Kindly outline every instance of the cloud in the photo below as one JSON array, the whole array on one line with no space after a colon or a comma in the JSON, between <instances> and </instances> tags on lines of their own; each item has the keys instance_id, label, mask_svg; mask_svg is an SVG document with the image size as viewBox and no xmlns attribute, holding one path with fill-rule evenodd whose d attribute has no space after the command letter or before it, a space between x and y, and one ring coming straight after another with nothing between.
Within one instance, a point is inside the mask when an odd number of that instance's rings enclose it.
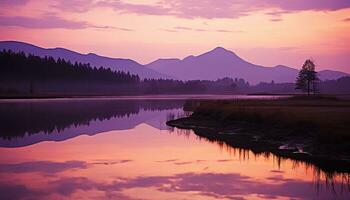
<instances>
[{"instance_id":1,"label":"cloud","mask_svg":"<svg viewBox=\"0 0 350 200\"><path fill-rule=\"evenodd\" d=\"M188 27L176 26L178 27L174 27L174 29L183 30L193 30L193 29Z\"/></svg>"},{"instance_id":2,"label":"cloud","mask_svg":"<svg viewBox=\"0 0 350 200\"><path fill-rule=\"evenodd\" d=\"M205 32L209 30L204 29L194 29L195 31L200 32Z\"/></svg>"},{"instance_id":3,"label":"cloud","mask_svg":"<svg viewBox=\"0 0 350 200\"><path fill-rule=\"evenodd\" d=\"M89 25L87 22L79 21L67 20L54 15L48 15L38 18L19 16L0 16L0 25L3 26L14 26L27 28L40 29L52 29L56 28L73 29L83 29L89 27Z\"/></svg>"},{"instance_id":4,"label":"cloud","mask_svg":"<svg viewBox=\"0 0 350 200\"><path fill-rule=\"evenodd\" d=\"M286 173L284 171L280 170L270 170L271 173L275 173L280 174Z\"/></svg>"},{"instance_id":5,"label":"cloud","mask_svg":"<svg viewBox=\"0 0 350 200\"><path fill-rule=\"evenodd\" d=\"M130 13L142 15L149 15L172 16L183 18L203 18L207 19L220 18L237 18L249 15L253 12L258 11L264 11L273 10L266 13L268 14L278 16L288 13L302 11L307 11L311 10L316 11L333 11L343 9L350 8L350 1L348 0L294 0L236 0L207 0L199 1L177 0L161 0L157 3L150 4L144 3L131 3L124 0L65 0L52 0L54 1L50 8L66 12L85 12L97 8L110 8L120 13ZM29 0L17 0L13 1L9 0L4 0L0 3L3 5L25 5Z\"/></svg>"},{"instance_id":6,"label":"cloud","mask_svg":"<svg viewBox=\"0 0 350 200\"><path fill-rule=\"evenodd\" d=\"M230 11L231 6L236 7L227 1L219 1L221 2L213 1L202 1L199 3L194 1L176 0L162 1L155 5L139 4L133 4L120 1L114 1L104 0L97 3L96 6L113 8L113 9L122 13L130 13L146 15L160 15L173 16L181 18L205 18L209 19L216 18L234 18L247 15L245 9L241 10L236 9L234 13Z\"/></svg>"},{"instance_id":7,"label":"cloud","mask_svg":"<svg viewBox=\"0 0 350 200\"><path fill-rule=\"evenodd\" d=\"M88 191L86 190L91 190L96 187L96 183L95 183L84 177L66 177L68 178L64 178L54 181L50 182L49 184L54 186L55 190L55 192L65 196L68 196L72 194L76 191L79 190Z\"/></svg>"},{"instance_id":8,"label":"cloud","mask_svg":"<svg viewBox=\"0 0 350 200\"><path fill-rule=\"evenodd\" d=\"M98 161L90 164L101 165L109 165L122 164L134 161L132 160L123 160L111 161L107 161L101 160L103 161Z\"/></svg>"},{"instance_id":9,"label":"cloud","mask_svg":"<svg viewBox=\"0 0 350 200\"><path fill-rule=\"evenodd\" d=\"M163 31L174 33L178 32L178 31L170 29L160 29Z\"/></svg>"},{"instance_id":10,"label":"cloud","mask_svg":"<svg viewBox=\"0 0 350 200\"><path fill-rule=\"evenodd\" d=\"M331 0L307 0L309 1L301 0L282 0L284 1L276 0L263 0L261 1L272 7L277 7L281 9L281 10L290 11L303 11L307 10L328 11L340 10L341 9L350 8L350 1L346 0L335 0L337 1Z\"/></svg>"},{"instance_id":11,"label":"cloud","mask_svg":"<svg viewBox=\"0 0 350 200\"><path fill-rule=\"evenodd\" d=\"M0 16L0 26L14 26L26 28L39 29L55 29L59 28L66 29L83 29L87 28L106 29L111 29L123 31L134 31L133 29L111 26L103 25L105 26L94 25L84 21L67 20L58 16L54 13L46 13L42 16L38 17L12 16Z\"/></svg>"},{"instance_id":12,"label":"cloud","mask_svg":"<svg viewBox=\"0 0 350 200\"><path fill-rule=\"evenodd\" d=\"M28 0L1 0L1 6L22 6L28 3L30 1Z\"/></svg>"},{"instance_id":13,"label":"cloud","mask_svg":"<svg viewBox=\"0 0 350 200\"><path fill-rule=\"evenodd\" d=\"M90 25L89 27L100 29L113 29L122 31L126 31L131 32L129 31L134 31L134 29L125 28L121 27L109 26L104 26Z\"/></svg>"},{"instance_id":14,"label":"cloud","mask_svg":"<svg viewBox=\"0 0 350 200\"><path fill-rule=\"evenodd\" d=\"M316 192L313 182L291 179L284 179L283 176L279 176L269 177L268 180L275 181L273 184L265 181L258 181L251 177L241 175L237 173L185 173L171 176L143 176L132 178L120 178L110 183L99 183L83 178L76 177L72 178L63 178L49 184L54 184L54 188L59 188L60 193L67 195L72 194L77 190L90 190L94 189L107 192L105 193L116 192L121 192L126 189L139 188L149 188L151 187L163 192L195 192L201 195L210 197L234 199L243 197L249 195L258 195L263 198L280 197L307 199L319 198L328 199L332 197L331 192L324 189ZM341 184L335 183L335 189L341 189ZM347 195L343 197L346 199Z\"/></svg>"},{"instance_id":15,"label":"cloud","mask_svg":"<svg viewBox=\"0 0 350 200\"><path fill-rule=\"evenodd\" d=\"M84 12L88 11L94 7L94 5L95 5L93 0L71 0L65 1L59 0L55 0L54 4L50 6L53 8L64 11L77 12Z\"/></svg>"},{"instance_id":16,"label":"cloud","mask_svg":"<svg viewBox=\"0 0 350 200\"><path fill-rule=\"evenodd\" d=\"M295 179L285 178L281 175L276 175L272 176L265 179L271 180L277 182L281 182L285 181L283 182L290 181L298 181Z\"/></svg>"},{"instance_id":17,"label":"cloud","mask_svg":"<svg viewBox=\"0 0 350 200\"><path fill-rule=\"evenodd\" d=\"M272 12L267 12L264 14L276 17L280 17L281 15L290 13L290 11L270 11Z\"/></svg>"},{"instance_id":18,"label":"cloud","mask_svg":"<svg viewBox=\"0 0 350 200\"><path fill-rule=\"evenodd\" d=\"M107 0L103 0L98 2L94 5L97 7L107 7L123 13L134 13L139 14L158 15L168 15L171 13L171 9L163 6L157 5L137 4L128 3L121 1L117 0L115 1Z\"/></svg>"},{"instance_id":19,"label":"cloud","mask_svg":"<svg viewBox=\"0 0 350 200\"><path fill-rule=\"evenodd\" d=\"M163 163L164 162L165 163L170 162L174 162L178 160L179 159L169 159L167 160L163 160L157 161L155 162Z\"/></svg>"},{"instance_id":20,"label":"cloud","mask_svg":"<svg viewBox=\"0 0 350 200\"><path fill-rule=\"evenodd\" d=\"M181 30L185 31L189 31L204 32L211 32L228 33L232 33L233 31L222 29L213 30L200 28L193 28L181 26L175 26L177 27L173 27L173 29L166 29L166 31L174 30L172 31L174 32L181 31ZM238 30L237 32L239 32Z\"/></svg>"},{"instance_id":21,"label":"cloud","mask_svg":"<svg viewBox=\"0 0 350 200\"><path fill-rule=\"evenodd\" d=\"M220 159L222 160L217 160L217 162L229 162L234 160L228 159Z\"/></svg>"},{"instance_id":22,"label":"cloud","mask_svg":"<svg viewBox=\"0 0 350 200\"><path fill-rule=\"evenodd\" d=\"M96 6L113 8L115 10L124 13L129 13L151 15L167 15L182 18L204 18L208 19L217 18L236 18L249 15L251 12L272 9L276 10L275 15L280 15L292 12L312 10L321 11L332 11L341 9L350 8L350 1L346 0L321 0L323 1L315 0L311 0L307 1L303 0L248 0L244 1L238 0L206 0L198 2L199 1L175 0L165 0L161 1L157 4L134 4L118 1L103 0L96 3Z\"/></svg>"},{"instance_id":23,"label":"cloud","mask_svg":"<svg viewBox=\"0 0 350 200\"><path fill-rule=\"evenodd\" d=\"M27 173L31 172L50 173L56 173L68 170L75 169L84 169L88 167L88 164L82 161L71 161L61 162L41 161L32 161L34 162L29 162L10 164L0 164L0 173Z\"/></svg>"},{"instance_id":24,"label":"cloud","mask_svg":"<svg viewBox=\"0 0 350 200\"><path fill-rule=\"evenodd\" d=\"M216 32L228 33L233 32L233 31L221 29L219 29L215 31L218 31Z\"/></svg>"},{"instance_id":25,"label":"cloud","mask_svg":"<svg viewBox=\"0 0 350 200\"><path fill-rule=\"evenodd\" d=\"M122 199L132 199L125 196L120 196L124 190L136 188L154 188L162 192L171 193L175 192L177 193L182 192L186 193L191 192L195 192L199 195L221 199L225 198L230 199L242 199L246 196L257 196L268 199L278 197L308 199L332 199L332 195L331 188L324 188L316 191L313 182L290 179L285 179L280 175L267 178L270 181L258 180L251 177L238 174L239 173L185 173L169 176L142 176L131 178L126 178L120 177L111 182L97 182L84 177L65 177L49 182L41 188L34 189L30 189L23 185L19 185L12 182L0 182L0 191L5 194L6 199L20 199L24 197L31 199L45 199L45 195L50 195L57 194L72 198L73 194L78 191L103 191L106 197L114 197L118 196ZM348 199L350 194L346 193L336 197L340 199ZM334 183L334 188L340 190L342 186L341 183Z\"/></svg>"},{"instance_id":26,"label":"cloud","mask_svg":"<svg viewBox=\"0 0 350 200\"><path fill-rule=\"evenodd\" d=\"M183 165L192 164L195 162L190 161L187 161L183 162L177 162L173 163L176 165Z\"/></svg>"},{"instance_id":27,"label":"cloud","mask_svg":"<svg viewBox=\"0 0 350 200\"><path fill-rule=\"evenodd\" d=\"M1 198L4 199L12 200L19 199L27 198L30 199L30 196L34 196L37 197L41 196L41 194L40 192L38 193L29 189L25 186L23 185L6 183L0 182L0 190Z\"/></svg>"},{"instance_id":28,"label":"cloud","mask_svg":"<svg viewBox=\"0 0 350 200\"><path fill-rule=\"evenodd\" d=\"M269 20L273 22L277 22L284 21L280 18L273 18Z\"/></svg>"}]
</instances>

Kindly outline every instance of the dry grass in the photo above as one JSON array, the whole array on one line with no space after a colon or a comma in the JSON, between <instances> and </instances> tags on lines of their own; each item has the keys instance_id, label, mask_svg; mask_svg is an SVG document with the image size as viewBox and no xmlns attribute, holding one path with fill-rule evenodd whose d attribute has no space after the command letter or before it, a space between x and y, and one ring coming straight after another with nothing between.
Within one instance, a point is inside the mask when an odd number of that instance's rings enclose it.
<instances>
[{"instance_id":1,"label":"dry grass","mask_svg":"<svg viewBox=\"0 0 350 200\"><path fill-rule=\"evenodd\" d=\"M310 98L299 97L281 100L247 100L225 101L212 101L202 102L200 106L194 112L193 116L203 116L223 122L230 123L239 121L248 122L259 127L284 129L286 133L293 134L301 136L306 135L314 137L317 141L322 143L349 142L350 136L350 101L340 100L333 98L318 98L314 97Z\"/></svg>"}]
</instances>

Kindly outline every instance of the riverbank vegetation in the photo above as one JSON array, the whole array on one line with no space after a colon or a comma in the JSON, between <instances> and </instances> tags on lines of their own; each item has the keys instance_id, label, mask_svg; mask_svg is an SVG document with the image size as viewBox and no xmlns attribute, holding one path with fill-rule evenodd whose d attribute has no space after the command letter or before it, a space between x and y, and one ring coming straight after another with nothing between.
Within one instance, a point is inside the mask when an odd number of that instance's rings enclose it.
<instances>
[{"instance_id":1,"label":"riverbank vegetation","mask_svg":"<svg viewBox=\"0 0 350 200\"><path fill-rule=\"evenodd\" d=\"M167 125L188 129L194 129L196 133L207 138L221 140L242 147L256 148L260 151L274 152L285 156L296 157L305 157L320 158L336 160L348 160L350 156L350 101L333 97L309 97L300 96L283 99L269 100L242 100L204 101L195 109L192 115L186 118L169 121Z\"/></svg>"}]
</instances>

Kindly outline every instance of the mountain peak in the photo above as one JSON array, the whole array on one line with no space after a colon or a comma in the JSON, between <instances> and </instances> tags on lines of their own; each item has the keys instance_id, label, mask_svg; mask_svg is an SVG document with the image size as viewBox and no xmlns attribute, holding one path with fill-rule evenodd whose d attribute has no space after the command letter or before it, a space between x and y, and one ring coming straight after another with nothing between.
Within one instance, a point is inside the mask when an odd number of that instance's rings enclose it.
<instances>
[{"instance_id":1,"label":"mountain peak","mask_svg":"<svg viewBox=\"0 0 350 200\"><path fill-rule=\"evenodd\" d=\"M277 65L275 66L274 67L274 68L279 69L283 69L290 68L284 65Z\"/></svg>"},{"instance_id":2,"label":"mountain peak","mask_svg":"<svg viewBox=\"0 0 350 200\"><path fill-rule=\"evenodd\" d=\"M211 51L209 52L230 52L230 51L222 47L217 47L215 48Z\"/></svg>"},{"instance_id":3,"label":"mountain peak","mask_svg":"<svg viewBox=\"0 0 350 200\"><path fill-rule=\"evenodd\" d=\"M217 47L212 50L226 50L226 49L220 46L217 46Z\"/></svg>"},{"instance_id":4,"label":"mountain peak","mask_svg":"<svg viewBox=\"0 0 350 200\"><path fill-rule=\"evenodd\" d=\"M222 47L217 47L212 50L201 55L198 56L201 57L209 57L213 58L214 57L218 59L236 59L243 60L233 52Z\"/></svg>"},{"instance_id":5,"label":"mountain peak","mask_svg":"<svg viewBox=\"0 0 350 200\"><path fill-rule=\"evenodd\" d=\"M237 55L233 52L222 47L217 47L212 50L206 53L212 54L223 55L233 56L232 55L237 57Z\"/></svg>"}]
</instances>

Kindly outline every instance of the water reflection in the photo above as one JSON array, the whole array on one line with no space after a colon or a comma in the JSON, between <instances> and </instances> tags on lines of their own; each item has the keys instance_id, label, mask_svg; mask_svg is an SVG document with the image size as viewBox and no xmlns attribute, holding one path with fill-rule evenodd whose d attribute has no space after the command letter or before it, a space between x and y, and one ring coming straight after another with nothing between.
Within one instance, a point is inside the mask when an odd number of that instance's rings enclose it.
<instances>
[{"instance_id":1,"label":"water reflection","mask_svg":"<svg viewBox=\"0 0 350 200\"><path fill-rule=\"evenodd\" d=\"M292 164L293 168L303 168L313 174L313 180L318 189L322 186L329 188L335 193L337 192L333 187L335 182L340 182L341 188L340 186L341 192L344 190L348 192L350 191L350 170L348 160L339 160L331 162L314 158L310 158L296 157L293 158L279 154L275 154L272 152L262 150L259 146L246 145L242 144L240 140L236 141L232 140L225 142L215 137L207 137L212 134L208 133L209 129L203 129L197 128L193 130L180 129L176 129L177 135L184 135L188 136L192 134L197 135L197 139L206 141L212 143L216 144L219 148L228 153L235 156L238 156L239 160L250 160L259 158L263 158L272 162L280 168L282 164L287 162ZM227 160L223 160L224 163Z\"/></svg>"},{"instance_id":2,"label":"water reflection","mask_svg":"<svg viewBox=\"0 0 350 200\"><path fill-rule=\"evenodd\" d=\"M338 174L329 179L312 164L278 157L265 153L258 153L247 149L235 148L218 141L211 141L196 135L191 131L183 131L178 129L168 130L164 124L166 120L183 114L182 110L183 100L170 101L160 100L144 101L145 100L105 101L85 102L38 102L0 107L12 118L7 121L16 120L14 124L7 124L0 130L11 130L18 135L14 138L3 134L0 162L0 187L1 199L198 199L349 199L350 195L348 185L349 176ZM1 111L2 119L6 115Z\"/></svg>"},{"instance_id":3,"label":"water reflection","mask_svg":"<svg viewBox=\"0 0 350 200\"><path fill-rule=\"evenodd\" d=\"M169 116L174 118L183 113L182 108L184 104L184 100L103 100L73 100L39 101L15 102L0 103L0 138L0 146L7 147L17 147L29 145L44 141L60 141L75 137L82 134L92 135L112 130L121 130L130 129L142 123L146 123L157 128L162 129L166 128L164 122Z\"/></svg>"},{"instance_id":4,"label":"water reflection","mask_svg":"<svg viewBox=\"0 0 350 200\"><path fill-rule=\"evenodd\" d=\"M103 191L107 195L104 197L119 199L139 199L138 197L132 198L122 193L122 191L132 190L137 191L141 191L144 189L152 189L156 190L160 193L172 193L179 194L184 193L191 197L197 197L211 199L243 199L247 198L268 199L288 198L297 199L331 199L335 197L325 193L314 194L312 186L308 181L304 181L293 179L284 178L283 176L276 176L266 177L272 182L260 182L251 177L233 173L228 174L222 173L185 173L172 176L149 176L145 177L141 176L129 179L130 178L117 177L114 181L107 183L96 182L84 177L74 177L62 178L48 183L51 188L44 190L31 190L21 185L0 185L1 188L8 189L5 193L5 199L18 199L30 197L36 199L43 198L52 193L54 193L64 198L68 198L79 192ZM144 198L147 199L158 199L154 196L156 198ZM343 199L339 195L337 199Z\"/></svg>"}]
</instances>

